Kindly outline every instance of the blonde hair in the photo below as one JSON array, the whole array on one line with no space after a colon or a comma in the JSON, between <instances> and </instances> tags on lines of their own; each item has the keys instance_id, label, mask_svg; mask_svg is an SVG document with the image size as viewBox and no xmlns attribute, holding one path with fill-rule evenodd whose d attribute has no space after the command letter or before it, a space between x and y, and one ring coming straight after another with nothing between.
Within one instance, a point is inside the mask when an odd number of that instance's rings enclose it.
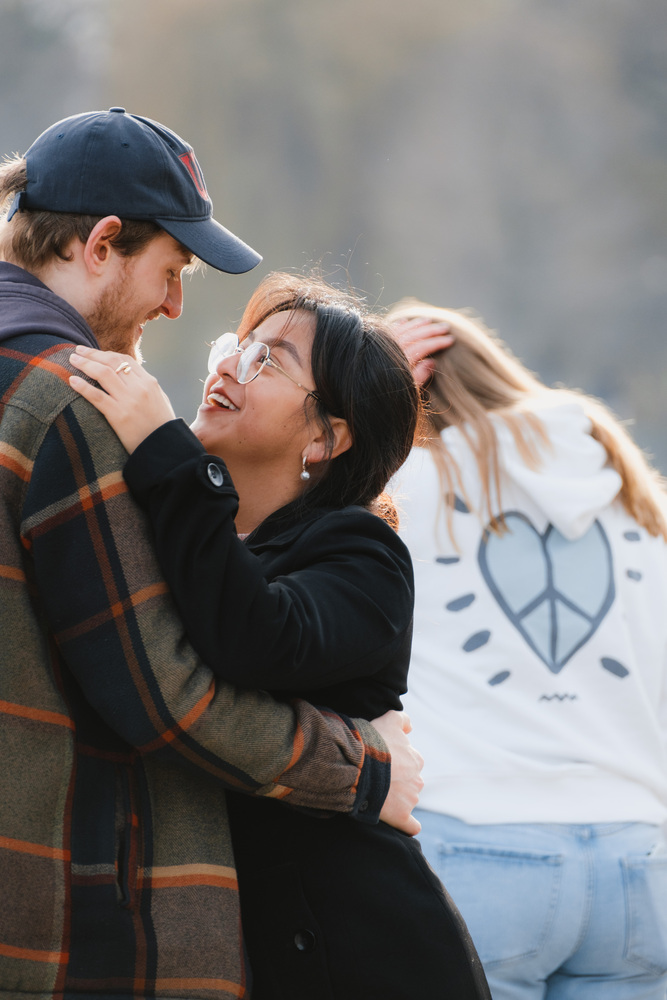
<instances>
[{"instance_id":1,"label":"blonde hair","mask_svg":"<svg viewBox=\"0 0 667 1000\"><path fill-rule=\"evenodd\" d=\"M665 481L651 465L622 425L602 402L577 390L547 387L517 359L497 335L470 311L441 308L413 299L405 299L392 308L387 317L391 321L417 317L448 323L455 339L452 346L436 354L434 374L424 389L425 416L418 445L429 447L439 472L451 532L452 494L458 492L472 510L458 466L441 439L441 431L448 426L456 426L468 444L476 461L482 486L483 508L476 513L488 520L491 531L502 533L505 527L501 515L497 518L492 509L493 497L500 498L500 471L496 433L490 414L502 420L513 435L519 454L530 468L540 467L540 446L549 447L549 442L542 420L533 412L536 401L549 405L569 400L578 402L591 424L591 436L602 444L608 457L608 464L616 470L622 481L619 499L627 512L652 535L667 538L667 514Z\"/></svg>"}]
</instances>

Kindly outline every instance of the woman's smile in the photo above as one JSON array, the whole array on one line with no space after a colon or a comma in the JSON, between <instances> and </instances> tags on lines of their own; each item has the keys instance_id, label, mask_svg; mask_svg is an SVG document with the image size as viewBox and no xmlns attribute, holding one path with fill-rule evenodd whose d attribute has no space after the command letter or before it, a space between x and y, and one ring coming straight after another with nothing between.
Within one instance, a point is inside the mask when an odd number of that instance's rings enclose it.
<instances>
[{"instance_id":1,"label":"woman's smile","mask_svg":"<svg viewBox=\"0 0 667 1000\"><path fill-rule=\"evenodd\" d=\"M219 384L218 387L207 394L206 399L206 403L213 406L226 408L226 409L235 411L240 409L239 407L233 403L225 393L220 390Z\"/></svg>"},{"instance_id":2,"label":"woman's smile","mask_svg":"<svg viewBox=\"0 0 667 1000\"><path fill-rule=\"evenodd\" d=\"M254 341L268 344L276 356L276 362L285 372L267 364L252 381L238 382L239 353L229 354L218 362L216 371L208 376L204 384L203 400L192 428L210 453L220 455L227 463L234 478L240 475L242 465L251 467L255 476L262 467L275 483L278 475L292 489L302 468L304 449L316 429L307 412L307 397L302 386L311 386L313 382L310 358L314 333L313 320L309 313L297 311L272 315L247 337L247 343L251 348Z\"/></svg>"}]
</instances>

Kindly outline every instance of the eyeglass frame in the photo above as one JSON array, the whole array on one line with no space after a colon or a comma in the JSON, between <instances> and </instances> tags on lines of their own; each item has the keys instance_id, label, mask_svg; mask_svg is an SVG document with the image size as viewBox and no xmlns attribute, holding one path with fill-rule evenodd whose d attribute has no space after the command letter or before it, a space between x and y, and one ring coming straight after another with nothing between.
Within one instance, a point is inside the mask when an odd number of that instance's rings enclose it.
<instances>
[{"instance_id":1,"label":"eyeglass frame","mask_svg":"<svg viewBox=\"0 0 667 1000\"><path fill-rule=\"evenodd\" d=\"M259 368L251 377L243 380L238 377L243 358L239 358L236 374L236 379L239 383L244 385L248 384L258 377L267 365L275 369L287 377L296 385L317 401L320 401L320 397L316 390L310 390L298 381L272 358L270 346L261 341L253 341L245 347L242 346L236 333L228 332L219 336L211 345L208 362L208 374L217 374L217 366L212 360L216 351L219 356L217 363L236 354L242 355L250 346L264 348L266 355ZM220 341L227 337L233 337L236 342L235 348L224 355L220 355Z\"/></svg>"}]
</instances>

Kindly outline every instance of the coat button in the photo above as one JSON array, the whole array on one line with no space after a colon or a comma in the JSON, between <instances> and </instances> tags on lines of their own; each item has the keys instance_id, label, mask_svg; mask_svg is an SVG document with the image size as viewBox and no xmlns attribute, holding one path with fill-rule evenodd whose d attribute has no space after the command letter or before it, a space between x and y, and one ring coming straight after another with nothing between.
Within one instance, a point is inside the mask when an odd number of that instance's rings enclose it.
<instances>
[{"instance_id":1,"label":"coat button","mask_svg":"<svg viewBox=\"0 0 667 1000\"><path fill-rule=\"evenodd\" d=\"M315 947L316 941L315 934L311 931L307 929L299 929L294 936L294 943L296 948L301 952L311 952Z\"/></svg>"},{"instance_id":2,"label":"coat button","mask_svg":"<svg viewBox=\"0 0 667 1000\"><path fill-rule=\"evenodd\" d=\"M223 485L224 481L224 476L220 467L213 463L210 463L207 467L207 474L209 479L214 486L219 487Z\"/></svg>"}]
</instances>

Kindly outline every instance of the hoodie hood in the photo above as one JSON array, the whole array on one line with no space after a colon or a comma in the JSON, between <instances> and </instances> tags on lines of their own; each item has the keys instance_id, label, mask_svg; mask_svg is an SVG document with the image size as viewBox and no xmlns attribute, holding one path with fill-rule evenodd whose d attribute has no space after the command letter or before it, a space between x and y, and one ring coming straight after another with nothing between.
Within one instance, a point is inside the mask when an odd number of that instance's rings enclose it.
<instances>
[{"instance_id":1,"label":"hoodie hood","mask_svg":"<svg viewBox=\"0 0 667 1000\"><path fill-rule=\"evenodd\" d=\"M506 512L514 507L515 503L528 501L544 518L544 522L553 524L566 539L574 540L585 534L603 509L615 499L622 486L621 476L608 464L608 456L603 446L591 436L591 422L577 401L567 401L555 405L541 404L532 409L543 425L549 442L542 442L529 431L539 453L540 463L535 469L528 467L520 454L511 431L501 417L492 416L498 444L501 473L501 502L497 507ZM443 432L443 440L455 459L469 451L459 429L451 427ZM479 485L471 483L471 499L477 499ZM459 467L468 467L469 459ZM464 473L464 486L468 485Z\"/></svg>"},{"instance_id":2,"label":"hoodie hood","mask_svg":"<svg viewBox=\"0 0 667 1000\"><path fill-rule=\"evenodd\" d=\"M0 261L0 344L16 337L37 334L46 334L71 343L94 347L99 346L90 327L80 314L68 303L54 293L31 273L13 264Z\"/></svg>"}]
</instances>

